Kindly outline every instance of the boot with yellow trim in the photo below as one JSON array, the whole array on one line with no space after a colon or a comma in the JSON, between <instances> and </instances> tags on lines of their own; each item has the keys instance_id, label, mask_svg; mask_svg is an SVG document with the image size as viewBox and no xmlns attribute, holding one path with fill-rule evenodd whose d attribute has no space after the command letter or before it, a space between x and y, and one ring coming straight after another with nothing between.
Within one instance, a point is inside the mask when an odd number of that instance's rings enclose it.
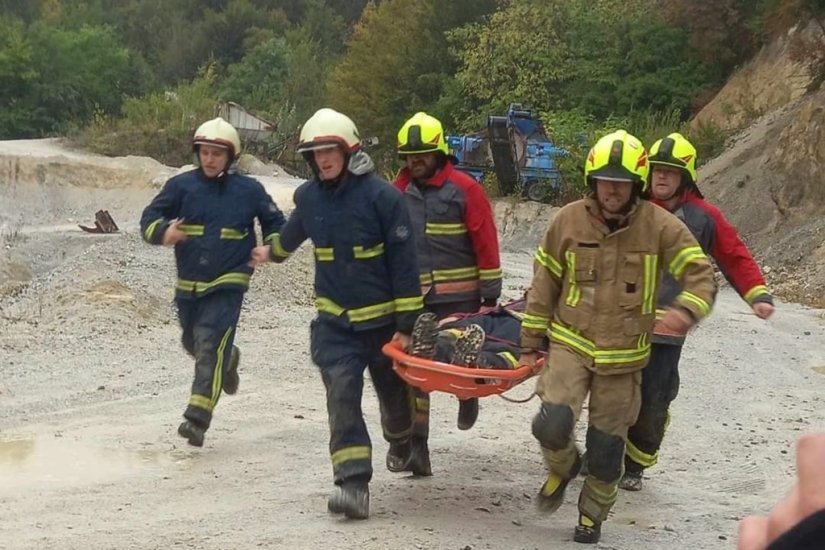
<instances>
[{"instance_id":1,"label":"boot with yellow trim","mask_svg":"<svg viewBox=\"0 0 825 550\"><path fill-rule=\"evenodd\" d=\"M544 513L549 514L556 512L563 502L565 491L569 482L577 476L582 465L581 455L577 454L576 459L571 469L569 477L565 479L554 473L552 471L538 493L537 505L539 510Z\"/></svg>"},{"instance_id":2,"label":"boot with yellow trim","mask_svg":"<svg viewBox=\"0 0 825 550\"><path fill-rule=\"evenodd\" d=\"M350 519L367 519L369 516L369 482L365 479L356 477L344 480L335 490L328 500L328 509L330 513L337 514L341 514Z\"/></svg>"},{"instance_id":3,"label":"boot with yellow trim","mask_svg":"<svg viewBox=\"0 0 825 550\"><path fill-rule=\"evenodd\" d=\"M226 394L233 395L238 392L239 382L238 368L240 360L240 351L237 346L233 346L228 367L227 372L223 380L222 388Z\"/></svg>"},{"instance_id":4,"label":"boot with yellow trim","mask_svg":"<svg viewBox=\"0 0 825 550\"><path fill-rule=\"evenodd\" d=\"M580 514L578 524L575 528L574 533L574 541L579 543L594 544L598 543L600 539L601 529L601 523L594 520L583 514Z\"/></svg>"},{"instance_id":5,"label":"boot with yellow trim","mask_svg":"<svg viewBox=\"0 0 825 550\"><path fill-rule=\"evenodd\" d=\"M196 447L203 447L204 439L206 429L190 420L186 420L178 426L178 434L182 437L188 440L189 444Z\"/></svg>"}]
</instances>

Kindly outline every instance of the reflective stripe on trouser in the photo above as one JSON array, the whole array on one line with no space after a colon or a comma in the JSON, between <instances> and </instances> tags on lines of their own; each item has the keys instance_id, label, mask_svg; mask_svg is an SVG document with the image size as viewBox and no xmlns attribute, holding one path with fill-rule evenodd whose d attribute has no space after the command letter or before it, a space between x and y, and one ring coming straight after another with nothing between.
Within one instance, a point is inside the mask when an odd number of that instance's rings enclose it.
<instances>
[{"instance_id":1,"label":"reflective stripe on trouser","mask_svg":"<svg viewBox=\"0 0 825 550\"><path fill-rule=\"evenodd\" d=\"M556 438L568 441L566 446L558 451L542 448L545 464L551 472L563 478L569 478L578 451L574 441L572 427L578 419L589 391L589 423L591 428L609 436L626 437L629 426L633 424L638 414L641 400L640 389L641 371L615 375L598 375L593 372L593 359L579 354L563 345L554 343L550 348L545 367L540 374L536 391L544 403L568 407L572 410L574 421L568 433L554 434ZM622 467L622 452L603 457L602 465L605 469L618 472L614 479L601 480L590 474L583 485L578 508L589 517L599 521L606 517L616 498ZM598 442L599 448L588 448L587 453L592 456L609 454L601 446L603 438L593 439ZM566 423L561 422L553 425L561 426Z\"/></svg>"},{"instance_id":2,"label":"reflective stripe on trouser","mask_svg":"<svg viewBox=\"0 0 825 550\"><path fill-rule=\"evenodd\" d=\"M642 397L640 413L635 423L628 431L625 461L626 470L635 473L640 473L646 468L652 467L657 463L660 448L670 420L669 409L670 404L677 397L680 381L678 367L682 347L678 345L661 344L653 343L651 351L650 363L642 372Z\"/></svg>"},{"instance_id":3,"label":"reflective stripe on trouser","mask_svg":"<svg viewBox=\"0 0 825 550\"><path fill-rule=\"evenodd\" d=\"M228 290L220 290L197 298L189 299L177 298L179 320L182 328L182 343L187 352L195 359L195 371L189 403L184 413L184 417L193 422L204 427L209 427L214 409L219 399L222 389L223 378L227 371L232 351L236 328L244 295L242 291Z\"/></svg>"},{"instance_id":4,"label":"reflective stripe on trouser","mask_svg":"<svg viewBox=\"0 0 825 550\"><path fill-rule=\"evenodd\" d=\"M311 326L311 353L313 361L319 368L326 390L330 435L329 448L333 469L334 483L339 484L350 478L356 477L369 480L372 476L371 443L362 410L364 371L368 367L379 401L383 434L387 441L398 441L410 436L413 421L410 403L410 388L394 373L391 360L381 352L381 347L392 338L395 329L393 324L366 331L356 331L329 321L315 320Z\"/></svg>"},{"instance_id":5,"label":"reflective stripe on trouser","mask_svg":"<svg viewBox=\"0 0 825 550\"><path fill-rule=\"evenodd\" d=\"M417 437L427 438L429 434L430 399L429 394L413 387L414 399L415 420L413 428L413 435ZM426 310L435 314L439 320L446 318L455 313L475 313L481 308L480 300L470 300L470 301L429 304L425 304Z\"/></svg>"}]
</instances>

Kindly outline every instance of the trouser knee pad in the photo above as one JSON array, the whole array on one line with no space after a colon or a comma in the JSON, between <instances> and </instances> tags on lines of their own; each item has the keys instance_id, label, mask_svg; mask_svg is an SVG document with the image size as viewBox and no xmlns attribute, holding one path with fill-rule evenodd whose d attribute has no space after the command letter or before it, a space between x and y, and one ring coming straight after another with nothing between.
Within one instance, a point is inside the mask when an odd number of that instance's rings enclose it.
<instances>
[{"instance_id":1,"label":"trouser knee pad","mask_svg":"<svg viewBox=\"0 0 825 550\"><path fill-rule=\"evenodd\" d=\"M567 447L573 431L575 421L573 411L570 406L550 403L543 403L538 414L534 418L532 422L532 432L543 448L553 451L558 451Z\"/></svg>"},{"instance_id":2,"label":"trouser knee pad","mask_svg":"<svg viewBox=\"0 0 825 550\"><path fill-rule=\"evenodd\" d=\"M622 474L625 445L623 438L605 433L591 425L588 429L586 437L588 468L589 474L602 482L611 483L619 480Z\"/></svg>"}]
</instances>

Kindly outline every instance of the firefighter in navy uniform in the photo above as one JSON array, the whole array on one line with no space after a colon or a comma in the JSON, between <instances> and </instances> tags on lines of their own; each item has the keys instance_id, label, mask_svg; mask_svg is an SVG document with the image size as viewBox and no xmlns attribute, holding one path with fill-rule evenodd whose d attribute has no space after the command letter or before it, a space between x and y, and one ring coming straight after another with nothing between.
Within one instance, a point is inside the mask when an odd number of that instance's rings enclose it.
<instances>
[{"instance_id":1,"label":"firefighter in navy uniform","mask_svg":"<svg viewBox=\"0 0 825 550\"><path fill-rule=\"evenodd\" d=\"M410 388L393 372L391 360L382 353L381 347L395 337L408 346L414 321L423 310L413 236L406 205L398 190L373 173L374 163L361 148L361 141L352 119L327 107L316 112L303 126L298 147L316 176L299 187L294 194L295 207L276 242L272 243L270 260L283 261L306 239L313 241L315 258L315 286L318 314L311 326L311 357L319 368L326 389L330 428L330 452L336 489L328 500L329 511L360 520L369 516L369 482L372 476L372 447L361 409L364 369L368 368L379 399L383 434L390 446L386 465L392 470L405 469L413 458L410 440L413 418Z\"/></svg>"},{"instance_id":2,"label":"firefighter in navy uniform","mask_svg":"<svg viewBox=\"0 0 825 550\"><path fill-rule=\"evenodd\" d=\"M575 542L596 543L600 538L601 526L615 502L622 473L626 433L639 412L641 375L650 355L650 340L655 318L655 299L662 271L667 270L683 285L661 321L674 330L686 330L710 312L716 290L712 267L693 236L677 218L641 198L647 188L647 154L639 140L621 130L603 137L590 150L585 165L585 177L593 195L565 206L555 215L536 253L534 274L522 323L522 365L534 365L546 335L550 337L549 352L536 387L543 404L532 423L533 434L540 443L549 474L538 495L539 507L550 514L563 504L565 489L583 464L572 433L589 393L589 424L586 437L589 471L578 500L579 520L574 532Z\"/></svg>"},{"instance_id":3,"label":"firefighter in navy uniform","mask_svg":"<svg viewBox=\"0 0 825 550\"><path fill-rule=\"evenodd\" d=\"M185 419L177 431L192 445L201 447L222 390L230 395L236 393L239 383L238 366L241 353L233 342L245 291L248 287L253 268L252 256L266 252L266 246L258 246L254 229L255 217L259 220L265 240L272 240L284 222L284 216L257 180L236 173L234 168L241 146L238 134L233 126L219 117L202 124L194 134L193 147L197 168L169 179L161 191L144 210L141 219L142 238L150 244L174 246L177 271L176 298L184 348L195 360L195 371L189 403L183 415Z\"/></svg>"},{"instance_id":4,"label":"firefighter in navy uniform","mask_svg":"<svg viewBox=\"0 0 825 550\"><path fill-rule=\"evenodd\" d=\"M398 133L398 153L405 162L405 166L398 174L395 184L404 194L409 207L415 235L422 290L426 309L435 315L421 318L423 332L432 330L438 319L457 313L475 313L481 308L495 308L502 290L502 276L497 232L491 206L482 186L469 175L454 168L441 122L423 111L406 121ZM426 450L429 422L429 397L425 393L417 392L416 444ZM477 419L479 406L477 397L460 401L457 425L462 430L470 429ZM427 465L413 474L431 475L431 468ZM421 350L411 350L414 355L422 355Z\"/></svg>"},{"instance_id":5,"label":"firefighter in navy uniform","mask_svg":"<svg viewBox=\"0 0 825 550\"><path fill-rule=\"evenodd\" d=\"M717 208L704 199L697 185L696 148L679 133L673 133L653 144L650 151L650 183L651 201L676 215L690 230L705 253L711 256L731 285L759 318L766 319L774 312L773 299L765 284L760 268L734 228ZM657 463L659 451L669 419L669 405L677 395L680 381L678 369L681 353L687 334L680 331L675 332L661 322L657 322L654 328L650 361L642 375L642 399L639 417L628 433L625 461L625 473L620 483L621 488L633 491L641 490L643 471ZM671 305L683 288L670 274L665 273L657 300L657 312L660 317L663 310Z\"/></svg>"}]
</instances>

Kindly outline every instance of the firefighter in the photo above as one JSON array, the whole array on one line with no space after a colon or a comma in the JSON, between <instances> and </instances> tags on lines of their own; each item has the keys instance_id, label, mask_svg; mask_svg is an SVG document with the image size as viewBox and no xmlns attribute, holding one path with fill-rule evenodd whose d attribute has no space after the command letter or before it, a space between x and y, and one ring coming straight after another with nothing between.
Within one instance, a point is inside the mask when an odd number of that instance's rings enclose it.
<instances>
[{"instance_id":1,"label":"firefighter","mask_svg":"<svg viewBox=\"0 0 825 550\"><path fill-rule=\"evenodd\" d=\"M733 227L716 207L706 201L697 185L696 148L679 133L673 133L654 143L650 151L650 184L651 201L676 215L687 227L697 240L705 253L712 257L728 281L759 318L766 319L774 312L773 299L767 288L759 267ZM669 419L669 405L677 396L679 385L678 367L682 348L686 338L686 331L674 331L658 320L654 327L650 362L642 374L642 400L640 414L635 424L629 429L625 460L625 474L619 484L624 490L641 491L643 470L656 464L659 450ZM657 297L657 317L673 303L682 290L679 283L666 272Z\"/></svg>"},{"instance_id":2,"label":"firefighter","mask_svg":"<svg viewBox=\"0 0 825 550\"><path fill-rule=\"evenodd\" d=\"M372 475L372 447L361 409L364 369L368 368L379 399L383 434L391 446L386 459L388 468L405 469L413 458L410 440L413 418L410 388L393 372L391 360L380 351L384 344L395 338L408 346L413 325L424 306L418 282L414 238L406 206L400 192L374 173L374 163L362 149L356 125L345 115L328 108L319 109L302 127L298 147L315 176L300 186L294 194L295 208L272 246L269 259L282 262L307 238L314 244L317 316L311 325L311 355L326 388L330 433L329 448L336 488L327 503L330 512L362 520L369 516L369 485Z\"/></svg>"},{"instance_id":3,"label":"firefighter","mask_svg":"<svg viewBox=\"0 0 825 550\"><path fill-rule=\"evenodd\" d=\"M241 307L253 271L252 254L266 251L266 246L258 246L254 226L255 217L259 220L265 240L272 240L284 222L284 216L258 181L236 173L235 166L241 147L238 131L221 117L202 123L195 133L192 143L197 168L169 179L160 192L144 210L141 219L142 238L150 244L174 246L178 277L175 292L184 349L195 359L195 373L188 405L177 433L191 445L201 447L221 392L235 394L239 385L238 367L241 354L234 340Z\"/></svg>"},{"instance_id":4,"label":"firefighter","mask_svg":"<svg viewBox=\"0 0 825 550\"><path fill-rule=\"evenodd\" d=\"M398 133L398 153L405 163L394 184L403 192L410 210L418 257L421 285L427 310L440 319L454 313L474 313L482 307L494 308L501 294L502 278L497 233L491 206L483 188L470 176L454 168L454 158L450 155L441 122L423 111L406 121ZM429 396L419 391L417 397L416 442L426 449L429 427ZM457 425L462 430L470 429L477 419L479 406L477 398L460 401ZM429 465L418 474L431 475Z\"/></svg>"},{"instance_id":5,"label":"firefighter","mask_svg":"<svg viewBox=\"0 0 825 550\"><path fill-rule=\"evenodd\" d=\"M536 253L533 279L522 324L522 365L534 365L544 337L549 336L549 354L535 390L543 402L531 428L541 447L549 474L538 495L539 508L551 514L561 505L566 487L581 467L581 457L573 438L574 427L589 391L589 423L586 440L590 468L578 501L579 520L573 535L576 542L595 543L600 539L601 527L616 499L622 474L626 432L636 419L640 404L641 369L648 363L655 314L655 298L661 271L668 271L681 283L683 289L662 317L662 322L675 330L685 330L710 312L715 292L713 269L695 239L676 217L640 198L647 186L647 153L639 140L622 130L603 136L590 150L585 165L585 177L592 196L567 205L555 215Z\"/></svg>"}]
</instances>

